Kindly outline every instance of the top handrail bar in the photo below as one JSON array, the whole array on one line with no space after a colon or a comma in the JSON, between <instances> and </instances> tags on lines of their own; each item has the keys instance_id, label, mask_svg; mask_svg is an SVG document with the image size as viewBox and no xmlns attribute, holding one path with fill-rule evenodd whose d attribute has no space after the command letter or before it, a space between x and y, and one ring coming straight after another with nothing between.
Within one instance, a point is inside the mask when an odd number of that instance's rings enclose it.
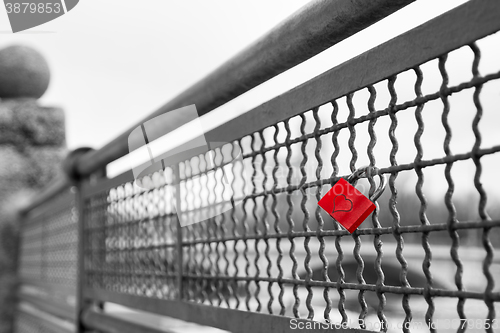
<instances>
[{"instance_id":1,"label":"top handrail bar","mask_svg":"<svg viewBox=\"0 0 500 333\"><path fill-rule=\"evenodd\" d=\"M195 104L199 115L204 115L264 82L295 66L373 24L416 0L314 0L301 8L262 37L211 73L138 123L98 150L90 152L80 158L74 166L77 174L81 177L87 176L129 153L128 138L131 131L142 123L166 112L188 105ZM172 131L185 123L181 116L170 124L169 128L165 128L164 133Z\"/></svg>"},{"instance_id":2,"label":"top handrail bar","mask_svg":"<svg viewBox=\"0 0 500 333\"><path fill-rule=\"evenodd\" d=\"M195 104L199 115L204 115L270 79L303 62L384 18L416 0L312 0L248 47L237 54L218 68L135 125L98 150L87 152L72 159L66 169L68 175L62 179L57 179L21 210L21 214L25 214L56 195L73 184L73 178L84 178L106 167L106 165L124 156L129 152L128 137L131 131L141 124L166 112L188 105ZM188 120L181 115L177 115L177 118L169 117L170 123L165 125L163 132L167 133L185 124Z\"/></svg>"}]
</instances>

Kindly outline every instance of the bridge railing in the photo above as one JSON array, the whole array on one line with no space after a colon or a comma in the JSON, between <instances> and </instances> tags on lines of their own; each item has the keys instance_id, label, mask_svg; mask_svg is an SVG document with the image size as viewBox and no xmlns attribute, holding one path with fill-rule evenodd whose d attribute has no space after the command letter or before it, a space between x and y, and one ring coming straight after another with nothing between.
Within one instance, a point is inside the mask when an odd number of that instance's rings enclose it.
<instances>
[{"instance_id":1,"label":"bridge railing","mask_svg":"<svg viewBox=\"0 0 500 333\"><path fill-rule=\"evenodd\" d=\"M495 285L499 264L490 235L499 233L500 215L488 199L495 196L483 174L500 154L500 143L480 119L497 111L492 93L499 82L500 72L482 68L481 44L485 38L496 38L500 29L500 3L492 0L472 0L406 33L344 63L226 123L204 135L212 150L163 167L138 180L148 186L138 187L131 171L110 179L101 172L107 164L128 153L127 138L133 128L98 151L73 153L66 166L68 176L40 195L24 210L20 271L22 282L18 332L43 331L47 325L62 331L163 331L111 314L108 303L235 332L287 332L298 326L328 321L361 330L407 330L418 317L433 330L444 319L455 320L460 331L466 329L470 319L481 319L484 330L493 332L500 294ZM194 104L202 115L384 17L412 1L315 1L234 59L147 118L143 122L183 105ZM370 195L377 189L377 174L389 176L389 184L374 213L351 236L315 204L334 183L365 165L371 167L365 187ZM464 210L456 192L457 182L468 182L474 195ZM470 54L452 73L461 73L459 82L450 81L450 59L458 52ZM472 138L468 145L455 145L464 133L452 129L465 122ZM460 240L471 240L479 234L480 248L461 244ZM426 174L439 174L445 183L425 181ZM164 132L182 125L186 119L177 119ZM443 133L429 139L425 128ZM445 213L434 215L436 193L441 195L436 209ZM470 172L455 173L466 163ZM420 242L405 247L405 239ZM335 326L323 327L327 331L340 331ZM44 314L59 321L41 319ZM208 215L214 217L191 224ZM414 201L403 201L410 194Z\"/></svg>"}]
</instances>

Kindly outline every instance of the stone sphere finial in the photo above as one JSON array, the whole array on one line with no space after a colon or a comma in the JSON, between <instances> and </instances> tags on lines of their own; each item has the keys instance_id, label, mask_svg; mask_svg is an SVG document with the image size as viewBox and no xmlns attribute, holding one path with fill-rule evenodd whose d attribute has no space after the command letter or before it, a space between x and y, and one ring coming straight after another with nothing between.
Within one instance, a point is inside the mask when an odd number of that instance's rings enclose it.
<instances>
[{"instance_id":1,"label":"stone sphere finial","mask_svg":"<svg viewBox=\"0 0 500 333\"><path fill-rule=\"evenodd\" d=\"M0 50L0 98L19 98L24 97L39 98L44 94L48 87L50 80L50 72L48 64L44 57L37 51L30 47L18 45L14 45Z\"/></svg>"}]
</instances>

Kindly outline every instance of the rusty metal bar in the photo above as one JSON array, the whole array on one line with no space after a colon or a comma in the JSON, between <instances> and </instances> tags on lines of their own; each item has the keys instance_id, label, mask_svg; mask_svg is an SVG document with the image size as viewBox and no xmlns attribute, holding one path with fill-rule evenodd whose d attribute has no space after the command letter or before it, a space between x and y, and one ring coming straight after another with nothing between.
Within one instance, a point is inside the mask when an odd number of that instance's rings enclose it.
<instances>
[{"instance_id":1,"label":"rusty metal bar","mask_svg":"<svg viewBox=\"0 0 500 333\"><path fill-rule=\"evenodd\" d=\"M414 1L415 0L374 0L370 1L358 0L316 0L309 3L261 38L203 79L176 97L156 111L100 149L89 153L78 160L76 171L81 176L87 176L128 153L128 136L131 131L142 123L164 113L186 105L195 104L200 115L207 113L255 87L364 29ZM185 123L180 115L178 119L168 119L172 122L163 129L166 134Z\"/></svg>"},{"instance_id":2,"label":"rusty metal bar","mask_svg":"<svg viewBox=\"0 0 500 333\"><path fill-rule=\"evenodd\" d=\"M230 309L220 308L191 302L172 300L164 300L139 296L123 294L104 290L86 289L85 292L86 297L107 302L115 303L135 309L179 319L199 324L239 333L267 332L280 333L297 331L290 328L290 320L294 318ZM346 329L339 328L335 329L322 329L323 332L348 333L371 333L372 331L353 328ZM311 322L310 320L302 319L296 319L301 322Z\"/></svg>"},{"instance_id":3,"label":"rusty metal bar","mask_svg":"<svg viewBox=\"0 0 500 333\"><path fill-rule=\"evenodd\" d=\"M215 238L208 238L197 240L187 241L183 241L184 246L189 246L197 244L243 240L255 240L280 239L290 237L286 234L277 233L273 234L263 235L230 236ZM400 226L399 225L398 230L401 234L410 233L418 233L427 232L446 231L450 227L445 223L438 223L440 224L422 225ZM451 230L464 230L500 227L500 220L478 221L465 221L452 227ZM324 237L347 236L352 235L346 230L342 230L307 231L299 231L294 233L294 238L319 236ZM359 228L352 234L357 236L364 235L389 235L394 233L397 228L393 226L391 227L369 228Z\"/></svg>"}]
</instances>

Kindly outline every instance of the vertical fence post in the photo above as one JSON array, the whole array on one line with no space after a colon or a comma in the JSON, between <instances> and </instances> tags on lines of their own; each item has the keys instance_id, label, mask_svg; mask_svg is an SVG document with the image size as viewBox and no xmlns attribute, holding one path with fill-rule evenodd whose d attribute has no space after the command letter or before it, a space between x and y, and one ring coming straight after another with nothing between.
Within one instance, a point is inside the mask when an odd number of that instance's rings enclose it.
<instances>
[{"instance_id":1,"label":"vertical fence post","mask_svg":"<svg viewBox=\"0 0 500 333\"><path fill-rule=\"evenodd\" d=\"M76 308L77 321L76 326L76 332L81 333L86 332L82 322L82 315L85 309L88 305L84 296L84 290L86 285L85 276L85 246L86 242L85 233L85 222L86 218L84 194L82 191L82 183L87 180L106 177L106 171L105 167L102 169L86 178L81 178L76 171L76 166L80 157L91 150L93 148L83 147L70 152L63 162L63 169L67 177L73 182L73 186L71 190L75 195L75 206L77 212L78 234L77 257L78 265L77 269Z\"/></svg>"},{"instance_id":2,"label":"vertical fence post","mask_svg":"<svg viewBox=\"0 0 500 333\"><path fill-rule=\"evenodd\" d=\"M172 167L175 180L174 179L174 184L178 185L174 187L175 189L175 206L177 217L176 221L177 225L176 226L177 240L176 244L177 256L177 277L178 297L179 301L183 299L183 238L182 227L180 221L180 216L182 212L181 205L181 194L180 196L181 188L180 184L181 182L180 175L179 164L176 164Z\"/></svg>"},{"instance_id":3,"label":"vertical fence post","mask_svg":"<svg viewBox=\"0 0 500 333\"><path fill-rule=\"evenodd\" d=\"M83 198L82 193L79 186L76 186L71 189L75 192L75 200L77 212L78 220L78 251L77 256L78 260L77 277L77 301L76 308L77 316L76 333L82 333L85 331L82 322L81 318L83 311L85 307L84 290L85 285L86 285L84 273L85 272L84 261L85 238L84 225L84 213L85 215L84 206L84 202Z\"/></svg>"}]
</instances>

